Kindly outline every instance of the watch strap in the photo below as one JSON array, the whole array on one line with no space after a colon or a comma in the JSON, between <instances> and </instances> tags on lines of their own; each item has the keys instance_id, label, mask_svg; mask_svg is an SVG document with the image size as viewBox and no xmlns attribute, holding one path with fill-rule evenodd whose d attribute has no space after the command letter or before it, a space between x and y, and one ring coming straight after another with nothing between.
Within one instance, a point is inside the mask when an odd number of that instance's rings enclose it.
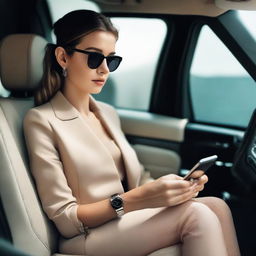
<instances>
[{"instance_id":1,"label":"watch strap","mask_svg":"<svg viewBox=\"0 0 256 256\"><path fill-rule=\"evenodd\" d=\"M120 217L124 215L124 209L122 206L121 208L115 209L118 217Z\"/></svg>"}]
</instances>

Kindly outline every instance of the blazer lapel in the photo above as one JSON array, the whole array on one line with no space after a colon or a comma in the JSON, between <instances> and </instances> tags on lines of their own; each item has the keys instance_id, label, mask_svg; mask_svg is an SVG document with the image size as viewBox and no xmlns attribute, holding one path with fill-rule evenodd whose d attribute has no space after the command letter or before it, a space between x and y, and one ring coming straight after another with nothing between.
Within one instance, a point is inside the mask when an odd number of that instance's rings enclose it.
<instances>
[{"instance_id":1,"label":"blazer lapel","mask_svg":"<svg viewBox=\"0 0 256 256\"><path fill-rule=\"evenodd\" d=\"M134 151L129 144L120 129L116 125L110 117L105 113L104 109L100 107L95 100L91 97L90 99L90 103L94 110L94 112L102 122L120 149L122 154L123 159L127 176L129 189L131 189L137 187L139 183L141 173L140 171L141 167L140 166L136 155ZM138 172L139 169L139 174Z\"/></svg>"},{"instance_id":2,"label":"blazer lapel","mask_svg":"<svg viewBox=\"0 0 256 256\"><path fill-rule=\"evenodd\" d=\"M65 97L60 91L58 91L55 96L54 96L50 102L50 103L52 106L55 116L59 119L63 121L66 121L75 119L79 117L78 109L77 111L75 107L72 106L72 105Z\"/></svg>"},{"instance_id":3,"label":"blazer lapel","mask_svg":"<svg viewBox=\"0 0 256 256\"><path fill-rule=\"evenodd\" d=\"M140 177L140 173L138 173L138 168L140 171L140 167L136 155L129 144L126 140L123 134L113 121L105 112L103 107L99 104L90 96L90 108L97 116L102 122L120 149L122 154L126 172L128 183L129 189L135 188L139 183ZM59 90L54 97L50 102L56 117L63 121L67 121L75 119L80 117L80 113L65 97Z\"/></svg>"}]
</instances>

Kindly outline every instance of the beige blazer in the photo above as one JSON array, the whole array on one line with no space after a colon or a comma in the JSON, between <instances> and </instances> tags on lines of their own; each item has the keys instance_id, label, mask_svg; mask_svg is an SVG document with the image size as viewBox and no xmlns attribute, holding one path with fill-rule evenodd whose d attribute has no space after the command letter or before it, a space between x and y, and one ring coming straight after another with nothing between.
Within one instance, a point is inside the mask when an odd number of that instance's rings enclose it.
<instances>
[{"instance_id":1,"label":"beige blazer","mask_svg":"<svg viewBox=\"0 0 256 256\"><path fill-rule=\"evenodd\" d=\"M108 198L115 193L124 193L123 188L120 180L119 173L115 165L113 158L104 145L93 132L77 109L73 107L60 91L59 91L49 103L30 109L24 119L24 130L30 162L31 170L35 180L41 202L44 210L52 221L53 220L62 236L69 238L75 236L84 232L83 224L77 219L77 208L79 204L87 204ZM140 184L143 177L143 169L134 151L127 141L120 127L120 121L116 112L112 107L104 103L96 102L91 96L90 101L90 108L102 122L120 149L123 157L129 189L134 188Z\"/></svg>"}]
</instances>

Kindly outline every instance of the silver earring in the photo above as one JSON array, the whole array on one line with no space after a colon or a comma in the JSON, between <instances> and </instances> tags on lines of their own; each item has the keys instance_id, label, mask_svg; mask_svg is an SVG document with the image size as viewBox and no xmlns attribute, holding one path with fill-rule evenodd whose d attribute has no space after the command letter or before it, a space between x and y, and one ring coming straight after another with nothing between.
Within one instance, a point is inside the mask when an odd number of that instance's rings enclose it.
<instances>
[{"instance_id":1,"label":"silver earring","mask_svg":"<svg viewBox=\"0 0 256 256\"><path fill-rule=\"evenodd\" d=\"M67 72L66 68L63 68L62 71L63 76L66 77L67 76Z\"/></svg>"}]
</instances>

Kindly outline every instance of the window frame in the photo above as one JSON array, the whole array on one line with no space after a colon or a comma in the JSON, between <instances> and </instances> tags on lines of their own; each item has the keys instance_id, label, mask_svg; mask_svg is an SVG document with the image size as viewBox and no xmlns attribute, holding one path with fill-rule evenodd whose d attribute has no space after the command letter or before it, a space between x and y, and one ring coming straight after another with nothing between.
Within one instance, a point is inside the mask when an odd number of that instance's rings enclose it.
<instances>
[{"instance_id":1,"label":"window frame","mask_svg":"<svg viewBox=\"0 0 256 256\"><path fill-rule=\"evenodd\" d=\"M189 40L190 42L188 47L185 51L184 56L183 68L181 68L179 79L180 87L180 97L179 99L181 103L178 113L179 116L188 118L192 122L207 125L223 127L235 129L244 130L244 127L241 127L230 124L231 125L218 124L200 121L195 121L195 118L193 112L189 80L190 74L190 70L198 38L202 27L205 25L209 26L209 27L230 51L238 61L245 69L252 78L256 81L256 58L252 59L251 52L250 53L243 43L241 39L241 34L238 32L245 29L240 22L236 19L237 15L236 11L230 11L216 18L206 17L201 17L192 24L191 29L191 36ZM247 38L246 32L242 34Z\"/></svg>"}]
</instances>

